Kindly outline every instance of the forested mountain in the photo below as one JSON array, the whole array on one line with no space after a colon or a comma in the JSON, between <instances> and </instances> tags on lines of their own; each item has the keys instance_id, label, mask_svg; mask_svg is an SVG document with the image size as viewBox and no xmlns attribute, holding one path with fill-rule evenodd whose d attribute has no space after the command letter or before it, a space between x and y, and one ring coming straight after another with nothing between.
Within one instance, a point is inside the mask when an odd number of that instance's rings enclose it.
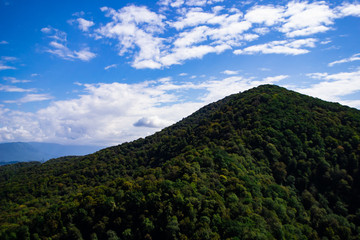
<instances>
[{"instance_id":1,"label":"forested mountain","mask_svg":"<svg viewBox=\"0 0 360 240\"><path fill-rule=\"evenodd\" d=\"M146 138L108 148L87 156L54 159L42 164L37 162L21 163L0 167L0 239L252 239L360 239L360 181L359 177L360 143L360 111L334 103L329 103L272 85L264 85L238 94L232 95L203 108L176 124Z\"/></svg>"},{"instance_id":2,"label":"forested mountain","mask_svg":"<svg viewBox=\"0 0 360 240\"><path fill-rule=\"evenodd\" d=\"M54 158L71 155L85 155L94 152L102 148L94 146L77 146L56 144L52 143L32 142L12 142L10 143L0 143L0 166L2 163L17 162L40 161L45 161Z\"/></svg>"}]
</instances>

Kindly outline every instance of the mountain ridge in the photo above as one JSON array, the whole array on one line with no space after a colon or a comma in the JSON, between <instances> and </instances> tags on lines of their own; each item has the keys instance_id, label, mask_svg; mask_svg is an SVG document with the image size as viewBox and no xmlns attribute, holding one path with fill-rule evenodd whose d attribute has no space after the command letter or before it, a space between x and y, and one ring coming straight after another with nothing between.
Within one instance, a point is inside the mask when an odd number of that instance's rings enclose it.
<instances>
[{"instance_id":1,"label":"mountain ridge","mask_svg":"<svg viewBox=\"0 0 360 240\"><path fill-rule=\"evenodd\" d=\"M265 85L223 99L208 105L181 121L151 136L101 150L93 154L81 157L66 157L42 163L16 164L0 168L0 239L10 239L15 235L19 240L27 236L57 239L118 239L322 239L357 239L360 235L359 185L360 127L360 111L339 104L326 102L275 86Z\"/></svg>"}]
</instances>

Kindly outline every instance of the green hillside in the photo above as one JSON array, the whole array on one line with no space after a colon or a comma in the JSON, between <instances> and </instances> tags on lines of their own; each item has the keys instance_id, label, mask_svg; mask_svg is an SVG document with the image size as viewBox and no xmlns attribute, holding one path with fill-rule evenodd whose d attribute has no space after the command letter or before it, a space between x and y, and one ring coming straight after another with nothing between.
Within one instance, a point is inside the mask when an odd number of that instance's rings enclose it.
<instances>
[{"instance_id":1,"label":"green hillside","mask_svg":"<svg viewBox=\"0 0 360 240\"><path fill-rule=\"evenodd\" d=\"M0 167L0 239L208 239L360 239L360 181L359 177L360 145L360 111L333 103L326 102L271 85L265 85L226 98L203 108L184 120L149 137L102 150L87 156L55 159L42 164L36 162L22 163Z\"/></svg>"}]
</instances>

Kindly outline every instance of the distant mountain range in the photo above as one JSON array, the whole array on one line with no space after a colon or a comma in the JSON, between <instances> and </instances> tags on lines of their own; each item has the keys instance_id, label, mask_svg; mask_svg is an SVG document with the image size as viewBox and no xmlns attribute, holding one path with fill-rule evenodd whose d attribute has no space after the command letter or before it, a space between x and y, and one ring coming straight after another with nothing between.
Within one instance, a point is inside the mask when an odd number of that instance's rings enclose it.
<instances>
[{"instance_id":1,"label":"distant mountain range","mask_svg":"<svg viewBox=\"0 0 360 240\"><path fill-rule=\"evenodd\" d=\"M63 145L51 143L29 142L13 142L9 143L0 143L0 165L3 165L17 162L21 162L38 161L43 162L53 158L64 156L74 156L84 155L88 154L93 153L99 150L104 147L94 146L88 146L80 145L82 146L70 145Z\"/></svg>"}]
</instances>

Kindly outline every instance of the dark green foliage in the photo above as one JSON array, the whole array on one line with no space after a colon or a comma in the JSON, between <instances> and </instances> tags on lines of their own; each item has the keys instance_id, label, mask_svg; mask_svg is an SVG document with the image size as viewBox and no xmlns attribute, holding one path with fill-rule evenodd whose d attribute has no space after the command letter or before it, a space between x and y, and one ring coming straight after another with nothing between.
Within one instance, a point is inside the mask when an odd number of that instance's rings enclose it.
<instances>
[{"instance_id":1,"label":"dark green foliage","mask_svg":"<svg viewBox=\"0 0 360 240\"><path fill-rule=\"evenodd\" d=\"M265 85L239 94L233 95L203 108L184 120L149 137L102 150L94 154L82 157L71 157L52 160L45 163L22 163L0 167L0 239L360 239L360 187L359 172L360 150L360 111L309 97L275 86Z\"/></svg>"}]
</instances>

